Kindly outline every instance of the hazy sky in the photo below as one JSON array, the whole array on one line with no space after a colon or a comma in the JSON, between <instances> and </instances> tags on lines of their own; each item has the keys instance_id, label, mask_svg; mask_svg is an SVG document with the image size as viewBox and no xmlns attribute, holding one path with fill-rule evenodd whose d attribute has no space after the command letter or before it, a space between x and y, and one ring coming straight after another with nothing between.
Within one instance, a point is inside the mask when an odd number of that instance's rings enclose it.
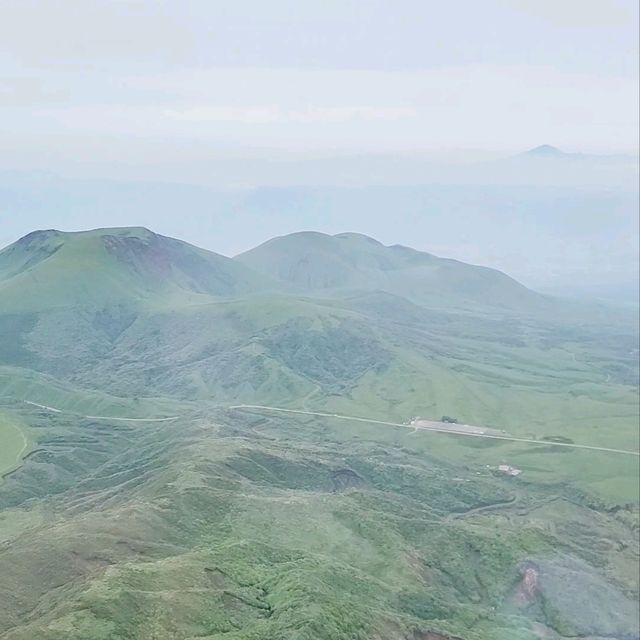
<instances>
[{"instance_id":1,"label":"hazy sky","mask_svg":"<svg viewBox=\"0 0 640 640\"><path fill-rule=\"evenodd\" d=\"M0 0L0 169L46 169L72 176L170 178L176 172L180 180L210 158L275 157L287 152L308 155L347 152L451 152L457 150L519 151L546 142L571 151L636 152L638 137L638 0L435 0Z\"/></svg>"},{"instance_id":2,"label":"hazy sky","mask_svg":"<svg viewBox=\"0 0 640 640\"><path fill-rule=\"evenodd\" d=\"M573 158L550 164L499 159L545 143L567 151L597 154L638 154L638 0L0 0L0 245L37 228L75 229L119 225L143 225L230 254L275 235L303 229L319 229L333 233L350 230L503 269L532 282L553 278L622 280L637 273L637 158ZM233 196L220 192L233 187L327 185L328 191L261 191ZM429 183L467 185L448 191L413 192L409 186ZM408 186L383 198L385 185ZM357 191L334 194L334 186L353 186ZM546 184L565 190L541 191ZM530 184L521 192L509 187Z\"/></svg>"}]
</instances>

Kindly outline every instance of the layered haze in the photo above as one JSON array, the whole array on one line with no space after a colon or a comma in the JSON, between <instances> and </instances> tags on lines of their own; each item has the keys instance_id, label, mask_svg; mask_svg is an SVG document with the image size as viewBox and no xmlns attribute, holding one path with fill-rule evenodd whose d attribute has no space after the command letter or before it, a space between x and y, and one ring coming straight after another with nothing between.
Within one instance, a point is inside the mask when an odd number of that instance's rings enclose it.
<instances>
[{"instance_id":1,"label":"layered haze","mask_svg":"<svg viewBox=\"0 0 640 640\"><path fill-rule=\"evenodd\" d=\"M353 230L421 250L508 271L529 285L564 291L634 291L638 268L637 226L638 178L638 4L632 0L533 0L473 2L462 0L443 7L418 1L324 2L321 7L281 0L268 4L246 0L230 5L194 0L185 7L169 4L69 0L50 3L10 2L4 9L0 35L0 243L7 244L37 228L75 229L139 225L233 256L271 237L306 229L333 234Z\"/></svg>"},{"instance_id":2,"label":"layered haze","mask_svg":"<svg viewBox=\"0 0 640 640\"><path fill-rule=\"evenodd\" d=\"M263 160L227 162L219 160L210 166L209 178L198 183L146 182L64 178L51 172L0 172L0 240L9 243L35 226L52 226L69 229L136 223L228 255L238 254L274 235L291 233L306 228L332 234L353 230L376 236L388 244L408 244L425 251L508 271L530 286L624 303L637 302L638 246L638 162L636 157L532 152L490 160L444 163L413 156L348 156L318 160L286 158L273 163ZM248 179L253 186L231 186Z\"/></svg>"}]
</instances>

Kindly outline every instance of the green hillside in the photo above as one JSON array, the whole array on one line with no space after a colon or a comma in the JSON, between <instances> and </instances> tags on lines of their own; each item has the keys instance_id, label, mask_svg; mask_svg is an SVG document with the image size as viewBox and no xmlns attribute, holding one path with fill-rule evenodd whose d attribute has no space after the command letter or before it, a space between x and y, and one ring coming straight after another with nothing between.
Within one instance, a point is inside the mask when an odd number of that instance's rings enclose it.
<instances>
[{"instance_id":1,"label":"green hillside","mask_svg":"<svg viewBox=\"0 0 640 640\"><path fill-rule=\"evenodd\" d=\"M398 245L388 247L373 239L360 234L346 233L333 236L315 232L303 232L273 239L236 257L237 260L258 271L271 274L292 290L305 293L334 290L378 290L399 295L442 309L455 305L490 307L494 309L547 310L553 308L553 300L529 290L499 271L438 257Z\"/></svg>"},{"instance_id":2,"label":"green hillside","mask_svg":"<svg viewBox=\"0 0 640 640\"><path fill-rule=\"evenodd\" d=\"M630 638L638 636L638 319L609 309L582 307L540 296L501 273L379 243L358 234L299 234L275 239L233 260L142 229L106 229L80 233L35 232L0 252L0 443L4 448L0 494L0 637L12 640L412 640L505 640ZM436 421L445 416L501 436L489 438L414 429L408 422L416 416ZM501 464L516 466L522 473L514 478L498 471Z\"/></svg>"},{"instance_id":3,"label":"green hillside","mask_svg":"<svg viewBox=\"0 0 640 640\"><path fill-rule=\"evenodd\" d=\"M264 289L269 281L230 259L139 228L123 228L74 233L54 231L38 231L28 235L0 252L0 291L4 310L36 311L73 306L111 306L128 302L165 305L195 301L205 296L231 296Z\"/></svg>"}]
</instances>

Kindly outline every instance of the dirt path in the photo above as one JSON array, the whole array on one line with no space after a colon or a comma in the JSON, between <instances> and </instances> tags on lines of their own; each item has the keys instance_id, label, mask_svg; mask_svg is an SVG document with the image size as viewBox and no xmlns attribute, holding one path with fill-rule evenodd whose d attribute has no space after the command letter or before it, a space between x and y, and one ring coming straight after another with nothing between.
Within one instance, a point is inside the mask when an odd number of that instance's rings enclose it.
<instances>
[{"instance_id":1,"label":"dirt path","mask_svg":"<svg viewBox=\"0 0 640 640\"><path fill-rule=\"evenodd\" d=\"M463 518L480 513L494 511L498 511L505 507L511 507L518 503L520 499L519 495L515 495L511 499L472 508L462 512L451 512L446 515L444 519L447 521Z\"/></svg>"},{"instance_id":2,"label":"dirt path","mask_svg":"<svg viewBox=\"0 0 640 640\"><path fill-rule=\"evenodd\" d=\"M106 420L115 421L138 422L161 422L177 420L180 416L175 416L159 418L137 418L123 417L101 416L85 415L87 416L81 416L88 419Z\"/></svg>"},{"instance_id":3,"label":"dirt path","mask_svg":"<svg viewBox=\"0 0 640 640\"><path fill-rule=\"evenodd\" d=\"M172 421L178 419L180 416L174 416L158 418L139 418L121 417L105 416L85 415L74 412L65 411L52 407L25 400L24 403L44 410L59 414L73 415L87 419L133 422L159 422Z\"/></svg>"},{"instance_id":4,"label":"dirt path","mask_svg":"<svg viewBox=\"0 0 640 640\"><path fill-rule=\"evenodd\" d=\"M61 410L45 405L44 405L30 401L25 400L24 403L29 405L56 413L61 413Z\"/></svg>"},{"instance_id":5,"label":"dirt path","mask_svg":"<svg viewBox=\"0 0 640 640\"><path fill-rule=\"evenodd\" d=\"M546 446L565 447L634 456L639 457L640 452L627 450L572 443L565 443L513 437L505 435L482 434L469 432L457 431L429 426L419 426L416 430L443 433L454 436L483 438ZM263 410L331 418L405 428L413 430L416 426L405 424L346 415L290 409L270 406L241 404L230 406L230 409L240 410L247 409Z\"/></svg>"}]
</instances>

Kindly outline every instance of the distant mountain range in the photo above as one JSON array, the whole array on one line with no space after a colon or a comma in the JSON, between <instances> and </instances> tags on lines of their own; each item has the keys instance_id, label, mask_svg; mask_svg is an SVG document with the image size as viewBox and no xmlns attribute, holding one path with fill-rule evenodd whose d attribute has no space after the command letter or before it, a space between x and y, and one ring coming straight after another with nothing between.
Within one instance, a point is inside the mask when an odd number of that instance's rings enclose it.
<instances>
[{"instance_id":1,"label":"distant mountain range","mask_svg":"<svg viewBox=\"0 0 640 640\"><path fill-rule=\"evenodd\" d=\"M588 169L589 165L600 167L602 169L606 166L621 169L626 165L628 167L638 163L638 157L630 154L623 154L619 153L611 154L601 154L578 152L568 152L549 144L543 144L511 157L513 158L524 158L544 160L559 161L554 163L557 166L561 166L557 163L564 161L566 166L570 162L581 161L583 169Z\"/></svg>"}]
</instances>

